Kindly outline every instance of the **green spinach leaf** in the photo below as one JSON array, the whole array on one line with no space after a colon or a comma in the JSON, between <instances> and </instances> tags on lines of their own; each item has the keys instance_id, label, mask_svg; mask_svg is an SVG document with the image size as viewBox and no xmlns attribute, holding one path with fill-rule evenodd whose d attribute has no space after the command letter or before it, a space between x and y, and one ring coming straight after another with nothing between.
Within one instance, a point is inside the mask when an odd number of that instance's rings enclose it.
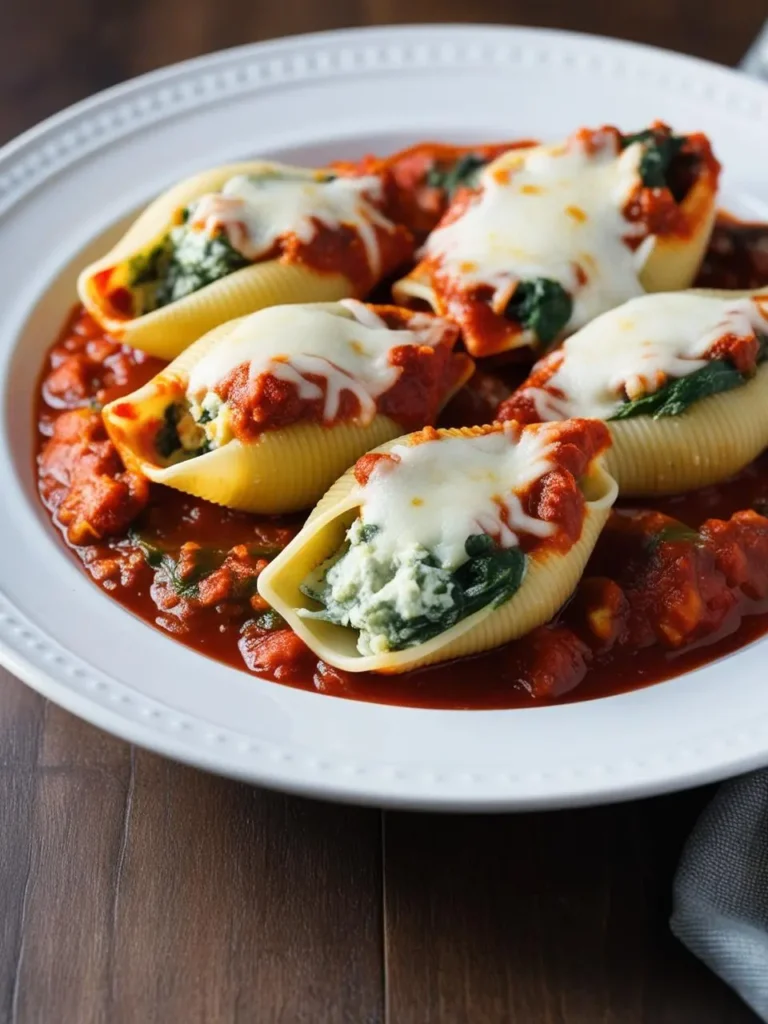
<instances>
[{"instance_id":1,"label":"green spinach leaf","mask_svg":"<svg viewBox=\"0 0 768 1024\"><path fill-rule=\"evenodd\" d=\"M462 619L490 604L497 608L514 595L521 585L525 570L526 558L520 548L503 549L496 544L491 537L482 534L469 537L464 547L470 559L455 572L453 578L463 595Z\"/></svg>"},{"instance_id":2,"label":"green spinach leaf","mask_svg":"<svg viewBox=\"0 0 768 1024\"><path fill-rule=\"evenodd\" d=\"M173 241L173 248L163 276L158 282L155 299L157 308L170 304L238 270L250 265L251 261L232 246L225 234L221 233L211 238L201 236L200 232L179 228L178 235Z\"/></svg>"},{"instance_id":3,"label":"green spinach leaf","mask_svg":"<svg viewBox=\"0 0 768 1024\"><path fill-rule=\"evenodd\" d=\"M288 628L286 621L277 611L270 607L259 615L252 621L258 629L267 632L277 631Z\"/></svg>"},{"instance_id":4,"label":"green spinach leaf","mask_svg":"<svg viewBox=\"0 0 768 1024\"><path fill-rule=\"evenodd\" d=\"M193 458L207 453L213 449L210 440L206 437L196 449L184 448L181 441L178 428L179 423L186 413L186 409L182 405L172 404L165 408L163 424L160 428L155 438L154 445L159 456L165 459L170 459L175 455L180 454L185 458ZM209 421L211 418L209 414L206 419L202 417L198 422L202 424Z\"/></svg>"},{"instance_id":5,"label":"green spinach leaf","mask_svg":"<svg viewBox=\"0 0 768 1024\"><path fill-rule=\"evenodd\" d=\"M646 414L656 419L678 415L686 411L689 406L703 398L735 388L744 383L744 378L732 364L724 360L714 360L686 377L674 379L654 393L627 402L609 419L622 420Z\"/></svg>"},{"instance_id":6,"label":"green spinach leaf","mask_svg":"<svg viewBox=\"0 0 768 1024\"><path fill-rule=\"evenodd\" d=\"M438 162L432 165L427 175L426 182L428 186L443 189L450 199L460 187L475 188L478 182L479 174L488 161L473 153L466 153L454 162L449 164Z\"/></svg>"},{"instance_id":7,"label":"green spinach leaf","mask_svg":"<svg viewBox=\"0 0 768 1024\"><path fill-rule=\"evenodd\" d=\"M196 599L199 595L198 585L205 572L196 572L190 576L182 578L179 572L178 560L165 550L156 544L148 540L140 533L133 531L128 534L129 541L141 550L148 565L154 570L165 578L176 594L185 599Z\"/></svg>"},{"instance_id":8,"label":"green spinach leaf","mask_svg":"<svg viewBox=\"0 0 768 1024\"><path fill-rule=\"evenodd\" d=\"M179 405L171 404L164 411L163 424L155 438L155 449L162 458L168 459L182 447L178 431L178 424L182 414L182 409Z\"/></svg>"},{"instance_id":9,"label":"green spinach leaf","mask_svg":"<svg viewBox=\"0 0 768 1024\"><path fill-rule=\"evenodd\" d=\"M695 545L701 543L701 538L699 533L682 522L673 522L664 527L649 538L645 546L649 552L655 551L661 544L666 542L673 543L687 543Z\"/></svg>"},{"instance_id":10,"label":"green spinach leaf","mask_svg":"<svg viewBox=\"0 0 768 1024\"><path fill-rule=\"evenodd\" d=\"M729 361L720 359L709 362L703 367L684 377L672 379L656 392L624 403L610 419L620 420L647 414L655 419L682 414L694 403L709 396L731 390L743 384L749 379L739 372ZM759 345L756 362L760 366L768 357L768 336L758 336Z\"/></svg>"},{"instance_id":11,"label":"green spinach leaf","mask_svg":"<svg viewBox=\"0 0 768 1024\"><path fill-rule=\"evenodd\" d=\"M573 302L568 292L556 281L544 277L531 280L519 282L512 297L505 310L505 315L535 333L540 342L547 345L554 341L567 324L572 314Z\"/></svg>"},{"instance_id":12,"label":"green spinach leaf","mask_svg":"<svg viewBox=\"0 0 768 1024\"><path fill-rule=\"evenodd\" d=\"M685 142L686 138L648 129L639 133L623 136L621 141L622 149L638 142L644 146L639 168L643 186L650 188L663 188L668 186L668 172L673 161L678 157Z\"/></svg>"},{"instance_id":13,"label":"green spinach leaf","mask_svg":"<svg viewBox=\"0 0 768 1024\"><path fill-rule=\"evenodd\" d=\"M203 545L196 551L194 569L182 578L179 572L178 557L156 540L150 540L144 533L134 529L128 533L129 543L141 550L148 565L157 572L161 573L176 593L183 598L192 599L199 597L199 585L202 580L221 567L229 554L229 549ZM256 558L271 558L280 552L280 547L263 545L247 545L249 556ZM243 580L236 593L237 598L247 598L256 593L256 576ZM279 618L278 613L271 613Z\"/></svg>"}]
</instances>

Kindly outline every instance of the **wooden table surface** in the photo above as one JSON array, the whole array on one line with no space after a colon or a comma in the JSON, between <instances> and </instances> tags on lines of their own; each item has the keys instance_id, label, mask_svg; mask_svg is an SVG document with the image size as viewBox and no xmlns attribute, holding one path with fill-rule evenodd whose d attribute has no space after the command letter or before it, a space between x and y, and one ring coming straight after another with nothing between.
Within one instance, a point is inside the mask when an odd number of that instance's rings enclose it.
<instances>
[{"instance_id":1,"label":"wooden table surface","mask_svg":"<svg viewBox=\"0 0 768 1024\"><path fill-rule=\"evenodd\" d=\"M433 816L339 807L266 792L188 769L120 742L52 706L0 669L0 1024L166 1024L206 1022L403 1024L744 1024L757 1018L679 945L668 932L671 878L682 843L711 792L702 790L616 807L534 815L502 816ZM3 140L69 103L140 72L218 48L295 32L366 24L445 20L546 24L651 42L731 64L739 59L768 11L766 0L650 0L633 4L564 0L301 0L111 0L4 0L0 8L0 134Z\"/></svg>"}]
</instances>

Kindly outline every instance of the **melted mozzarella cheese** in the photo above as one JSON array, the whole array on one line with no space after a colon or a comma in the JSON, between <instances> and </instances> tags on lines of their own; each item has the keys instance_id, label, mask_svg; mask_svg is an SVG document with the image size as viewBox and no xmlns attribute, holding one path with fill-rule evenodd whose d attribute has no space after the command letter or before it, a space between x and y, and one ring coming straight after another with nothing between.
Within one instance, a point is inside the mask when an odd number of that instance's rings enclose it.
<instances>
[{"instance_id":1,"label":"melted mozzarella cheese","mask_svg":"<svg viewBox=\"0 0 768 1024\"><path fill-rule=\"evenodd\" d=\"M532 398L542 420L559 420L571 417L611 418L626 399L654 392L669 378L680 378L706 365L706 355L717 341L727 335L749 338L768 330L768 308L747 297L732 299L700 295L693 292L642 295L604 314L566 340L561 348L562 362L544 388L522 388Z\"/></svg>"},{"instance_id":2,"label":"melted mozzarella cheese","mask_svg":"<svg viewBox=\"0 0 768 1024\"><path fill-rule=\"evenodd\" d=\"M371 270L374 274L379 272L381 262L375 226L391 231L394 225L371 203L382 198L382 184L374 175L352 178L338 177L329 179L319 172L275 168L276 173L261 177L238 175L226 181L220 193L205 194L194 205L188 224L211 235L224 228L233 246L247 258L254 260L271 249L280 237L289 232L296 235L305 244L311 242L316 232L315 220L332 230L344 225L355 229L364 245Z\"/></svg>"},{"instance_id":3,"label":"melted mozzarella cheese","mask_svg":"<svg viewBox=\"0 0 768 1024\"><path fill-rule=\"evenodd\" d=\"M617 154L610 138L591 153L579 141L507 153L486 167L480 178L481 194L457 220L431 233L422 254L436 259L450 279L466 287L483 284L494 287L493 309L502 312L517 281L544 277L558 281L574 298L574 308L568 327L574 330L607 309L643 292L637 277L652 248L653 240L648 238L633 252L622 239L643 232L642 225L628 223L621 211L640 182L639 167L643 147L636 142Z\"/></svg>"},{"instance_id":4,"label":"melted mozzarella cheese","mask_svg":"<svg viewBox=\"0 0 768 1024\"><path fill-rule=\"evenodd\" d=\"M477 437L445 437L413 446L397 445L390 451L400 462L376 467L361 491L363 523L378 526L377 549L392 556L415 545L430 552L444 569L454 569L467 560L465 542L469 536L486 533L496 538L503 547L517 547L519 531L543 538L553 535L555 525L526 515L517 493L524 493L533 483L553 468L552 453L557 434L550 429L523 431L518 439L516 428L507 426L501 431Z\"/></svg>"},{"instance_id":5,"label":"melted mozzarella cheese","mask_svg":"<svg viewBox=\"0 0 768 1024\"><path fill-rule=\"evenodd\" d=\"M270 307L244 318L192 368L187 388L187 399L197 403L233 370L245 363L250 364L249 374L252 380L266 373L295 385L301 399L312 400L323 398L323 391L308 375L325 379L324 419L331 421L336 416L343 391L350 391L357 399L361 407L360 422L369 422L376 414L376 398L390 389L402 373L402 368L389 363L391 349L404 345L436 345L442 335L443 323L430 318L413 317L414 330L393 330L371 310L354 299L337 304L297 305Z\"/></svg>"}]
</instances>

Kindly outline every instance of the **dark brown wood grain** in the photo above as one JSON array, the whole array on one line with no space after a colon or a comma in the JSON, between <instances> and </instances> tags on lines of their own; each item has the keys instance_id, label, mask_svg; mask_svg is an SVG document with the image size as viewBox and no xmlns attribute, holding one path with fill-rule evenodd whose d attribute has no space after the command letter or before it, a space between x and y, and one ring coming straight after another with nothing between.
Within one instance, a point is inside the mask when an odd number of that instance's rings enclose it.
<instances>
[{"instance_id":1,"label":"dark brown wood grain","mask_svg":"<svg viewBox=\"0 0 768 1024\"><path fill-rule=\"evenodd\" d=\"M768 13L765 0L676 0L647 0L635 3L590 0L432 0L281 0L277 3L260 0L115 0L109 3L84 0L5 0L0 5L0 138L8 138L38 120L85 96L135 75L213 50L294 33L367 25L428 22L479 22L535 25L596 33L663 46L728 64L738 62Z\"/></svg>"},{"instance_id":2,"label":"dark brown wood grain","mask_svg":"<svg viewBox=\"0 0 768 1024\"><path fill-rule=\"evenodd\" d=\"M0 669L0 1024L190 1024L218 1022L337 1024L747 1024L757 1018L674 941L667 928L671 879L679 849L708 794L707 790L617 807L546 815L445 817L339 808L269 793L179 766L111 738L49 704ZM675 48L731 64L740 57L768 11L763 0L654 0L633 4L562 0L348 0L260 2L256 0L5 0L0 6L0 140L64 106L130 76L214 49L293 32L378 23L475 20L581 29Z\"/></svg>"},{"instance_id":3,"label":"dark brown wood grain","mask_svg":"<svg viewBox=\"0 0 768 1024\"><path fill-rule=\"evenodd\" d=\"M269 793L180 766L113 739L42 700L0 669L0 1022L203 1024L220 1021L372 1024L383 1019L381 864L380 815L374 811L332 806Z\"/></svg>"},{"instance_id":4,"label":"dark brown wood grain","mask_svg":"<svg viewBox=\"0 0 768 1024\"><path fill-rule=\"evenodd\" d=\"M543 1024L698 1024L712 1021L745 1024L756 1019L729 991L675 941L668 929L670 884L680 847L709 794L702 791L620 806L567 812L511 816L432 818L408 814L388 814L385 826L388 1018L401 1024L444 1024L448 1021L494 1024L500 1021Z\"/></svg>"}]
</instances>

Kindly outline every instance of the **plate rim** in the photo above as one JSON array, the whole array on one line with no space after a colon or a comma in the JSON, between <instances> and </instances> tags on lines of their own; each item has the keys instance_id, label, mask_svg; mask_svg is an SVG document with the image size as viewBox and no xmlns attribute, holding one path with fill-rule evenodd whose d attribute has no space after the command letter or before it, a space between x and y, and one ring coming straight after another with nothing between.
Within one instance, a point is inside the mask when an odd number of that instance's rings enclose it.
<instances>
[{"instance_id":1,"label":"plate rim","mask_svg":"<svg viewBox=\"0 0 768 1024\"><path fill-rule=\"evenodd\" d=\"M101 704L59 677L70 661L70 678L99 682L97 673L73 652L60 647L42 628L27 620L0 591L0 662L27 684L75 714L121 738L207 770L303 795L384 806L466 811L519 810L609 802L698 785L768 761L768 729L761 733L761 751L744 753L735 748L717 762L693 767L683 758L677 771L668 771L662 779L651 776L628 780L617 773L612 784L603 782L581 792L528 792L479 790L434 778L415 785L399 785L395 774L339 774L339 765L328 764L328 777L290 774L277 757L271 767L258 761L227 758L216 742L209 748L153 726L151 716L144 722ZM588 61L593 47L614 56L619 51L662 62L675 71L687 66L692 73L720 79L733 89L728 100L768 114L768 87L719 64L640 43L562 30L492 25L431 24L378 26L302 34L222 50L173 64L127 80L75 103L22 133L0 148L0 219L38 184L110 142L182 112L195 92L177 91L177 102L165 108L144 103L128 125L125 114L106 120L99 131L66 133L83 116L96 125L98 112L130 97L140 97L143 91L161 90L172 81L182 82L276 54L329 45L360 46L363 54L372 50L372 40L393 39L392 46L412 47L415 54L434 36L452 40L453 53L492 32L498 41L518 42L518 56L525 55L532 40L545 50L570 45L572 58L580 59L585 46ZM330 74L350 71L332 62L325 70ZM31 652L34 647L48 665L41 665ZM174 710L141 694L142 701ZM431 714L421 709L399 709L407 713ZM61 144L45 143L53 133ZM260 83L269 88L269 74ZM522 709L524 714L536 713L538 709Z\"/></svg>"}]
</instances>

